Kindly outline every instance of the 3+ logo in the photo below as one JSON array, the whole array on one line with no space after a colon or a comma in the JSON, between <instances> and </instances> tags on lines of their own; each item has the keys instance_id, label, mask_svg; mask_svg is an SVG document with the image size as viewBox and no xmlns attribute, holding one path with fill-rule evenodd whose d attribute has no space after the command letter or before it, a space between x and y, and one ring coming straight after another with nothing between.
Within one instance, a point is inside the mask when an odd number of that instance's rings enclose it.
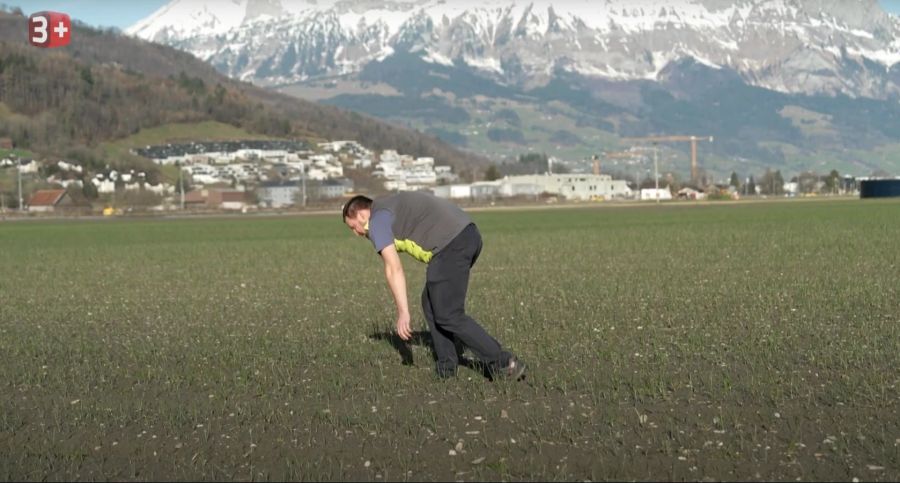
<instances>
[{"instance_id":1,"label":"3+ logo","mask_svg":"<svg viewBox=\"0 0 900 483\"><path fill-rule=\"evenodd\" d=\"M61 47L69 44L71 39L71 21L69 16L63 13L48 11L43 11L32 14L29 18L29 42L36 47L47 48Z\"/></svg>"}]
</instances>

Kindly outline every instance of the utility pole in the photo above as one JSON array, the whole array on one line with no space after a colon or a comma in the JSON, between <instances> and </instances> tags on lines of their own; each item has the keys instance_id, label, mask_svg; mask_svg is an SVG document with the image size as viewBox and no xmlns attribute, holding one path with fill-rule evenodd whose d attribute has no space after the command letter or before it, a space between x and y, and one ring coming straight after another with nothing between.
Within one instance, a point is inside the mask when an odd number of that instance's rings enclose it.
<instances>
[{"instance_id":1,"label":"utility pole","mask_svg":"<svg viewBox=\"0 0 900 483\"><path fill-rule=\"evenodd\" d=\"M185 197L184 192L183 173L183 169L179 162L177 165L179 169L179 176L180 198L180 209L183 211L185 208Z\"/></svg>"},{"instance_id":2,"label":"utility pole","mask_svg":"<svg viewBox=\"0 0 900 483\"><path fill-rule=\"evenodd\" d=\"M22 212L24 211L24 205L22 193L21 162L17 157L14 157L17 167L18 189L18 203L19 211Z\"/></svg>"},{"instance_id":3,"label":"utility pole","mask_svg":"<svg viewBox=\"0 0 900 483\"><path fill-rule=\"evenodd\" d=\"M306 167L305 163L301 163L301 176L302 198L302 207L305 209L307 205L306 176Z\"/></svg>"},{"instance_id":4,"label":"utility pole","mask_svg":"<svg viewBox=\"0 0 900 483\"><path fill-rule=\"evenodd\" d=\"M113 180L112 171L110 168L109 164L105 164L105 175L107 180L112 181L113 185L113 189L111 195L110 208L115 215L115 208L116 204L115 202L116 188L116 184L114 178Z\"/></svg>"},{"instance_id":5,"label":"utility pole","mask_svg":"<svg viewBox=\"0 0 900 483\"><path fill-rule=\"evenodd\" d=\"M660 201L659 189L658 176L658 148L655 142L654 145L654 174L656 202L659 203Z\"/></svg>"}]
</instances>

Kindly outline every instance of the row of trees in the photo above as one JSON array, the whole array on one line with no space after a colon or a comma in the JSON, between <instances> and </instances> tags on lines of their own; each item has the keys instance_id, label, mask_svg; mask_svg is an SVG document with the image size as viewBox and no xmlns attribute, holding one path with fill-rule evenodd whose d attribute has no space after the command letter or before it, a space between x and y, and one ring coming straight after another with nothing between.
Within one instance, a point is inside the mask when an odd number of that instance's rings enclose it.
<instances>
[{"instance_id":1,"label":"row of trees","mask_svg":"<svg viewBox=\"0 0 900 483\"><path fill-rule=\"evenodd\" d=\"M802 172L790 179L790 183L796 183L796 192L803 194L815 193L824 194L837 194L846 190L855 189L855 181L843 179L837 170L831 170L827 175L820 175L811 171ZM732 172L729 184L742 194L781 195L785 194L784 186L786 182L779 169L774 171L767 168L765 173L757 180L752 174L742 182L736 172Z\"/></svg>"}]
</instances>

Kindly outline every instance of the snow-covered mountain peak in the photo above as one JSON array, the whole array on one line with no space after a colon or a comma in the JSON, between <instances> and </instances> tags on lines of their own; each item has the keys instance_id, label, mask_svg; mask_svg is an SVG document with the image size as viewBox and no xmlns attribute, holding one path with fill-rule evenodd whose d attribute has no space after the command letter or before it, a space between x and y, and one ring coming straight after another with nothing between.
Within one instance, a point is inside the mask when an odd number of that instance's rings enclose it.
<instances>
[{"instance_id":1,"label":"snow-covered mountain peak","mask_svg":"<svg viewBox=\"0 0 900 483\"><path fill-rule=\"evenodd\" d=\"M231 76L266 84L279 84L361 71L368 63L401 51L419 52L426 61L447 65L465 65L507 83L525 84L559 70L612 79L654 79L669 62L689 57L714 68L728 67L753 84L788 92L820 92L881 97L900 92L900 76L884 76L900 59L900 20L883 12L876 0L305 0L174 0L126 31L130 34L181 48L209 61ZM872 63L880 65L884 72L874 73Z\"/></svg>"}]
</instances>

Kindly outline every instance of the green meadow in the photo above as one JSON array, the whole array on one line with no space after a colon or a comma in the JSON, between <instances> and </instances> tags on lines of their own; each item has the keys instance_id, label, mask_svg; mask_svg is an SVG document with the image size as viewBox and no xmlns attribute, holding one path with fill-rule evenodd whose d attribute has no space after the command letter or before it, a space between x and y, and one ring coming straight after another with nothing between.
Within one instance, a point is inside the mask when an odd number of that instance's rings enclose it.
<instances>
[{"instance_id":1,"label":"green meadow","mask_svg":"<svg viewBox=\"0 0 900 483\"><path fill-rule=\"evenodd\" d=\"M474 212L486 244L471 278L467 311L531 368L525 382L490 381L476 368L461 368L456 380L437 379L419 301L425 267L404 256L416 337L408 344L393 336L394 310L378 256L340 222L339 215L186 219L0 222L0 479L5 480L790 480L900 480L900 201L841 200L746 203L692 203Z\"/></svg>"}]
</instances>

